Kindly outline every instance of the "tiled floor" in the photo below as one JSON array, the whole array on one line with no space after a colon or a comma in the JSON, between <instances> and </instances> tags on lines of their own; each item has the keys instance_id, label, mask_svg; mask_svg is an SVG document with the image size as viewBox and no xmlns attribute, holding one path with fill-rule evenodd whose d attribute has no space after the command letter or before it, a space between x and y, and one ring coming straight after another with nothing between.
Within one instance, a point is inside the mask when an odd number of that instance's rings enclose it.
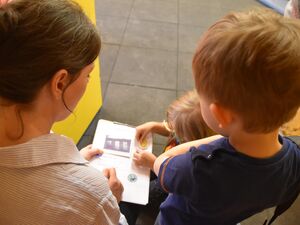
<instances>
[{"instance_id":1,"label":"tiled floor","mask_svg":"<svg viewBox=\"0 0 300 225\"><path fill-rule=\"evenodd\" d=\"M101 70L103 105L78 145L82 147L92 142L97 120L100 118L117 121L134 125L138 125L144 122L153 120L160 121L164 119L166 107L186 90L190 90L194 87L191 71L191 61L197 41L202 33L217 19L232 10L239 10L261 5L253 0L96 0L96 7L97 23L102 37L101 64ZM300 225L300 201L298 201L291 210L286 213L273 225ZM256 225L261 224L268 212L261 214L242 223L244 225ZM154 142L154 151L159 154L165 142L165 138L155 137ZM151 224L151 219L144 217L140 223L142 225Z\"/></svg>"}]
</instances>

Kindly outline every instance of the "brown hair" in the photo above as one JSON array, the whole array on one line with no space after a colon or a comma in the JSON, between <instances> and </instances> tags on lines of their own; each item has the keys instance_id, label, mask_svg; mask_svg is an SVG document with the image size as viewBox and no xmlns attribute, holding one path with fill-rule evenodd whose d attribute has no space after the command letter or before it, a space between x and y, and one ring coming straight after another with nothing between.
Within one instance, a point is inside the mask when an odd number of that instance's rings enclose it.
<instances>
[{"instance_id":1,"label":"brown hair","mask_svg":"<svg viewBox=\"0 0 300 225\"><path fill-rule=\"evenodd\" d=\"M249 132L269 132L275 130L294 116L300 104L300 24L297 20L285 18L268 10L257 9L248 12L232 13L226 16L211 26L200 41L193 59L193 69L196 86L197 91L210 100L230 109L236 113L242 118L244 129Z\"/></svg>"},{"instance_id":2,"label":"brown hair","mask_svg":"<svg viewBox=\"0 0 300 225\"><path fill-rule=\"evenodd\" d=\"M0 98L13 103L27 104L33 101L39 91L52 77L59 69L66 69L70 76L70 83L77 79L80 71L95 60L99 53L100 49L100 38L94 26L84 13L79 5L73 1L65 0L15 0L0 7Z\"/></svg>"},{"instance_id":3,"label":"brown hair","mask_svg":"<svg viewBox=\"0 0 300 225\"><path fill-rule=\"evenodd\" d=\"M183 96L176 100L168 107L167 112L167 116L168 126L174 131L177 136L182 142L186 142L195 140L210 136L215 133L207 126L202 117L200 108L199 99L198 95L196 91L188 91Z\"/></svg>"}]
</instances>

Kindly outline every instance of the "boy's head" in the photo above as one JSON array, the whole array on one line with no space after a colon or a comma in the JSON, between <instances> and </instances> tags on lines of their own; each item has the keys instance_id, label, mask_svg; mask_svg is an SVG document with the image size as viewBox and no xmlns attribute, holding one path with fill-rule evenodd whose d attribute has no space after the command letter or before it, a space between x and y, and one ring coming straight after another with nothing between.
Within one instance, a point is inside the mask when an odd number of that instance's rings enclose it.
<instances>
[{"instance_id":1,"label":"boy's head","mask_svg":"<svg viewBox=\"0 0 300 225\"><path fill-rule=\"evenodd\" d=\"M231 13L218 21L210 27L199 42L193 61L193 70L197 91L200 96L204 96L208 100L232 111L241 118L243 129L248 132L270 132L275 130L294 116L300 104L300 21L285 18L268 10L256 9L257 10L247 12Z\"/></svg>"},{"instance_id":2,"label":"boy's head","mask_svg":"<svg viewBox=\"0 0 300 225\"><path fill-rule=\"evenodd\" d=\"M204 121L202 117L200 108L199 99L198 95L196 91L189 91L184 95L177 100L176 100L168 107L167 112L167 116L168 126L174 131L176 135L180 140L182 142L186 142L195 140L210 136L214 134Z\"/></svg>"}]
</instances>

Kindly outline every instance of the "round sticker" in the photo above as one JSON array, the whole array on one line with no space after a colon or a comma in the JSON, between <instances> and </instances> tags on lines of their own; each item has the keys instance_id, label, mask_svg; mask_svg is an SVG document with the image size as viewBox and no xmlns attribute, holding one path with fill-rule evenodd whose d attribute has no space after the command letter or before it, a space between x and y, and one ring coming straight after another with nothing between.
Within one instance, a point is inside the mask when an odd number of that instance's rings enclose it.
<instances>
[{"instance_id":1,"label":"round sticker","mask_svg":"<svg viewBox=\"0 0 300 225\"><path fill-rule=\"evenodd\" d=\"M128 177L129 182L136 182L137 180L137 176L134 174L129 174Z\"/></svg>"},{"instance_id":2,"label":"round sticker","mask_svg":"<svg viewBox=\"0 0 300 225\"><path fill-rule=\"evenodd\" d=\"M139 142L139 147L142 149L147 149L148 145L148 141L146 138L144 139L143 140Z\"/></svg>"}]
</instances>

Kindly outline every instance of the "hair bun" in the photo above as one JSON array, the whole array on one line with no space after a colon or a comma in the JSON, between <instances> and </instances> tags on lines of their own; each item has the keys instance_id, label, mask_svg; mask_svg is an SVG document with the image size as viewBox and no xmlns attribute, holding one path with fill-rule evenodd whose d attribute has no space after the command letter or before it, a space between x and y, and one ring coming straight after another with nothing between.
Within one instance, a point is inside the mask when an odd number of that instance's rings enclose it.
<instances>
[{"instance_id":1,"label":"hair bun","mask_svg":"<svg viewBox=\"0 0 300 225\"><path fill-rule=\"evenodd\" d=\"M5 4L0 6L0 40L1 42L5 40L16 28L19 20L19 17L18 12L15 11L11 4L7 3Z\"/></svg>"}]
</instances>

